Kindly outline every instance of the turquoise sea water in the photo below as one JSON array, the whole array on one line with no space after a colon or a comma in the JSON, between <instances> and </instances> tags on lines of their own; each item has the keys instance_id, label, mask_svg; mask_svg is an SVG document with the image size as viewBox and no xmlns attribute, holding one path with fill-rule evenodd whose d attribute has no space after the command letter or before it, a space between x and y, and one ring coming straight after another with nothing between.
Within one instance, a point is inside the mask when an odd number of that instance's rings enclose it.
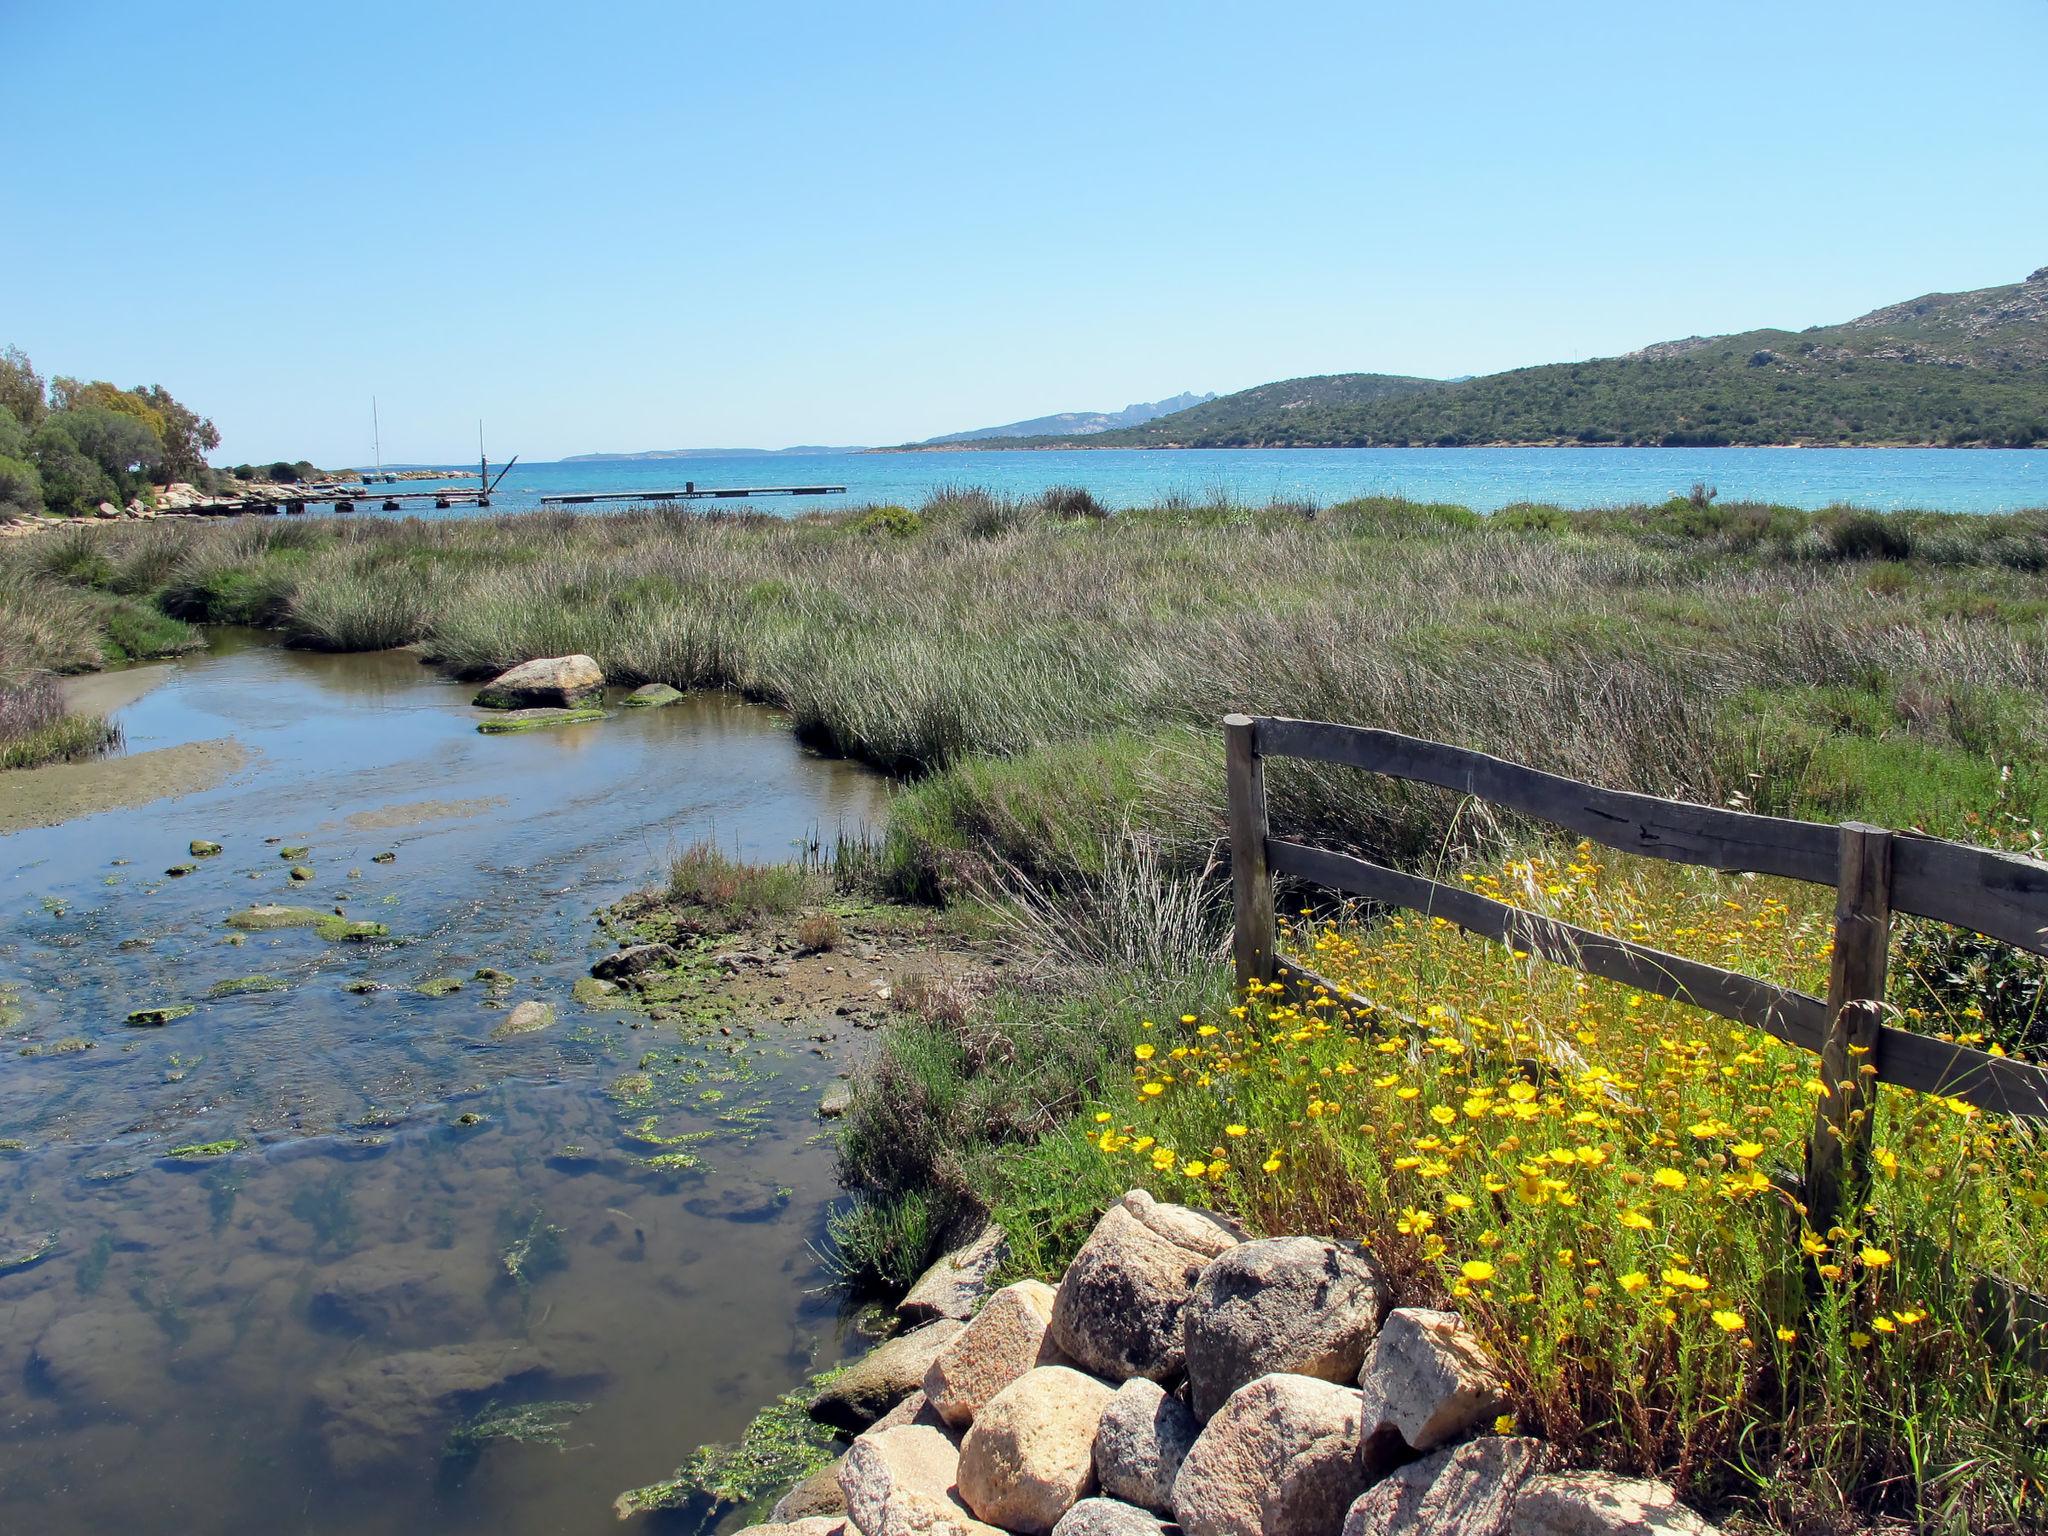
<instances>
[{"instance_id":1,"label":"turquoise sea water","mask_svg":"<svg viewBox=\"0 0 2048 1536\"><path fill-rule=\"evenodd\" d=\"M973 485L1022 496L1056 485L1082 485L1111 506L1143 505L1177 493L1204 500L1220 495L1255 503L1274 498L1304 498L1327 503L1362 494L1395 494L1492 510L1524 500L1578 507L1665 500L1702 480L1718 488L1722 501L1759 500L1812 508L1847 502L1870 507L1992 512L2048 505L2048 451L1901 449L1389 449L1004 451L713 458L658 461L517 464L500 486L493 508L521 511L546 494L716 487L834 484L848 487L843 498L771 498L756 505L776 512L852 502L916 503L940 485Z\"/></svg>"}]
</instances>

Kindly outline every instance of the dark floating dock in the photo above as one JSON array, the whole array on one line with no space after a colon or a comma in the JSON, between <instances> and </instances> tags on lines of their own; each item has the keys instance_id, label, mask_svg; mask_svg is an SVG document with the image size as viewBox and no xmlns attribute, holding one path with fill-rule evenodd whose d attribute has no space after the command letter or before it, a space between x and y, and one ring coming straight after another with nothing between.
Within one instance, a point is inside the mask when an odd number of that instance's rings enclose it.
<instances>
[{"instance_id":1,"label":"dark floating dock","mask_svg":"<svg viewBox=\"0 0 2048 1536\"><path fill-rule=\"evenodd\" d=\"M608 493L570 493L542 496L539 500L542 505L587 504L601 502L657 502L698 499L723 499L781 495L800 496L843 494L847 488L842 485L793 486L729 488L699 488L689 481L683 489L649 490Z\"/></svg>"}]
</instances>

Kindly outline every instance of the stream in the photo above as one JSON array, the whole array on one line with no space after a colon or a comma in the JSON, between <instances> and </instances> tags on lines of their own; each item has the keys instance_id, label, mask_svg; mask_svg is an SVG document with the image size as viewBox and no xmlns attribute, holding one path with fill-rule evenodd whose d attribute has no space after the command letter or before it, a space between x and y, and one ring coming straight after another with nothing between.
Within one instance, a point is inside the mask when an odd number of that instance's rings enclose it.
<instances>
[{"instance_id":1,"label":"stream","mask_svg":"<svg viewBox=\"0 0 2048 1536\"><path fill-rule=\"evenodd\" d=\"M469 693L404 653L317 656L229 630L188 660L84 680L85 701L113 711L127 741L116 759L0 777L0 1111L0 1531L206 1530L579 1532L614 1528L612 1495L666 1476L697 1443L733 1439L758 1406L840 1355L843 1321L820 1254L837 1191L815 1104L843 1064L843 1045L794 1024L694 1032L571 990L612 943L594 913L660 875L671 852L706 835L747 858L786 858L808 838L881 826L888 792L875 774L806 752L775 712L713 695L555 731L481 736ZM227 918L275 902L385 926L388 935L351 941L307 927L240 932ZM554 1006L550 1027L507 1035L509 1011L529 999Z\"/></svg>"}]
</instances>

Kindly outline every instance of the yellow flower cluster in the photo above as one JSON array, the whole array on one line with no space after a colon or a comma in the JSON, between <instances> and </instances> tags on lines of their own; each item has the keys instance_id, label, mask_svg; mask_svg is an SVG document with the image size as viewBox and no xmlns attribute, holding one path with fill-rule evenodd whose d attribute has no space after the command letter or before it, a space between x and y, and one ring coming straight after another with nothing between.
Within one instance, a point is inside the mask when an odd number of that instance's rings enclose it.
<instances>
[{"instance_id":1,"label":"yellow flower cluster","mask_svg":"<svg viewBox=\"0 0 2048 1536\"><path fill-rule=\"evenodd\" d=\"M1146 1159L1156 1174L1220 1187L1215 1196L1292 1231L1318 1219L1420 1265L1527 1373L1598 1371L1611 1394L1669 1406L1673 1372L1698 1402L1726 1401L1829 1318L1824 1347L1865 1348L1927 1330L1931 1276L1896 1258L1910 1234L1947 1243L1967 1264L2037 1284L2048 1271L2048 1202L2037 1145L1961 1102L1881 1090L1873 1197L1852 1228L1813 1232L1794 1191L1821 1086L1818 1059L1748 1027L1546 963L1425 916L1393 914L1368 925L1301 914L1282 944L1331 985L1302 993L1265 985L1217 1019L1144 1024L1134 1055L1131 1110L1101 1116L1100 1152ZM1823 892L1654 865L1622 877L1581 847L1559 858L1535 854L1462 879L1497 900L1811 990L1824 990L1830 930ZM1794 1304L1810 1285L1831 1296L1815 1311Z\"/></svg>"}]
</instances>

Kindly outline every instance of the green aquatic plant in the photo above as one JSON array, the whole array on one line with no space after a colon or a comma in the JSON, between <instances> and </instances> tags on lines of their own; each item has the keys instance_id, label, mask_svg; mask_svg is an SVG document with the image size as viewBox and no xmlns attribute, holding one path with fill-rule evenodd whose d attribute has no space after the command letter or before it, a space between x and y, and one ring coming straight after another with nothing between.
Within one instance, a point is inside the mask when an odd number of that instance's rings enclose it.
<instances>
[{"instance_id":1,"label":"green aquatic plant","mask_svg":"<svg viewBox=\"0 0 2048 1536\"><path fill-rule=\"evenodd\" d=\"M529 1291L535 1279L568 1264L565 1242L566 1229L546 1222L544 1209L537 1205L531 1208L523 1229L500 1250L501 1264L506 1274L522 1293ZM518 1217L511 1217L509 1225L516 1229Z\"/></svg>"},{"instance_id":2,"label":"green aquatic plant","mask_svg":"<svg viewBox=\"0 0 2048 1536\"><path fill-rule=\"evenodd\" d=\"M538 1402L504 1408L490 1400L449 1434L441 1454L446 1461L475 1459L490 1444L546 1445L560 1450L566 1446L562 1433L574 1419L587 1411L591 1404L566 1401Z\"/></svg>"},{"instance_id":3,"label":"green aquatic plant","mask_svg":"<svg viewBox=\"0 0 2048 1536\"><path fill-rule=\"evenodd\" d=\"M419 984L415 989L421 995L437 998L459 991L463 985L462 979L452 976L439 976Z\"/></svg>"},{"instance_id":4,"label":"green aquatic plant","mask_svg":"<svg viewBox=\"0 0 2048 1536\"><path fill-rule=\"evenodd\" d=\"M165 1158L183 1161L203 1161L228 1156L242 1147L245 1143L237 1138L226 1138L206 1143L188 1144L171 1149L164 1154Z\"/></svg>"},{"instance_id":5,"label":"green aquatic plant","mask_svg":"<svg viewBox=\"0 0 2048 1536\"><path fill-rule=\"evenodd\" d=\"M75 1277L76 1288L81 1295L90 1295L96 1292L103 1282L113 1251L113 1240L110 1232L102 1230L84 1256L80 1258Z\"/></svg>"},{"instance_id":6,"label":"green aquatic plant","mask_svg":"<svg viewBox=\"0 0 2048 1536\"><path fill-rule=\"evenodd\" d=\"M725 1509L752 1504L797 1482L831 1460L837 1446L832 1431L811 1418L806 1407L819 1390L844 1372L836 1367L813 1377L808 1383L781 1395L761 1410L746 1427L738 1442L702 1446L668 1479L619 1494L613 1504L619 1518L677 1508L700 1496Z\"/></svg>"},{"instance_id":7,"label":"green aquatic plant","mask_svg":"<svg viewBox=\"0 0 2048 1536\"><path fill-rule=\"evenodd\" d=\"M599 721L606 717L602 709L563 709L521 713L484 720L476 726L479 733L492 735L520 733Z\"/></svg>"}]
</instances>

